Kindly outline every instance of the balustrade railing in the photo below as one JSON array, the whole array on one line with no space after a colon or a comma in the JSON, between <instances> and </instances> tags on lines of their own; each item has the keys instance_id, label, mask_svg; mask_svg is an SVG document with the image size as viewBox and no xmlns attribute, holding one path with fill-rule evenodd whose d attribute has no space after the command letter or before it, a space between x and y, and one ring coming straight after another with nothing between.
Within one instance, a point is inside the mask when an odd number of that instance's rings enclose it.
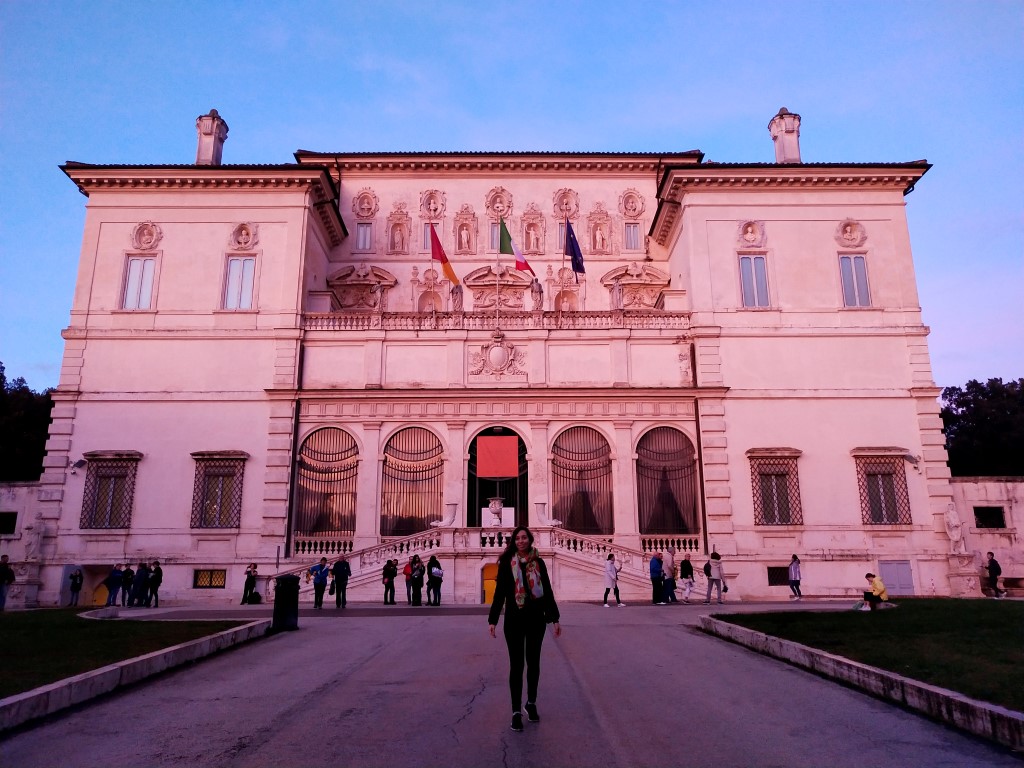
<instances>
[{"instance_id":1,"label":"balustrade railing","mask_svg":"<svg viewBox=\"0 0 1024 768\"><path fill-rule=\"evenodd\" d=\"M324 556L337 556L342 554L349 555L353 550L353 543L351 538L340 537L296 536L293 540L293 557L300 557L309 555Z\"/></svg>"},{"instance_id":2,"label":"balustrade railing","mask_svg":"<svg viewBox=\"0 0 1024 768\"><path fill-rule=\"evenodd\" d=\"M690 313L654 310L627 310L623 311L590 311L500 312L497 318L498 325L502 330L557 329L663 329L684 330L690 327ZM492 331L496 321L494 312L421 312L399 313L333 312L329 313L308 313L303 316L303 329L310 331L363 331L372 329L389 330L471 330Z\"/></svg>"},{"instance_id":3,"label":"balustrade railing","mask_svg":"<svg viewBox=\"0 0 1024 768\"><path fill-rule=\"evenodd\" d=\"M698 535L685 535L683 536L642 536L640 541L641 551L647 554L666 551L670 547L679 553L694 553L701 550L701 541Z\"/></svg>"}]
</instances>

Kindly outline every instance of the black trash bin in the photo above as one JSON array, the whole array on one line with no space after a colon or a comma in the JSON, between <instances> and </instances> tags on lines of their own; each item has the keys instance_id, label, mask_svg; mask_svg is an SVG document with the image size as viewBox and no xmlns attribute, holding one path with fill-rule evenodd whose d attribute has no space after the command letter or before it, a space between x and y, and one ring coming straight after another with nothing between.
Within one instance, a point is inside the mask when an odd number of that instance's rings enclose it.
<instances>
[{"instance_id":1,"label":"black trash bin","mask_svg":"<svg viewBox=\"0 0 1024 768\"><path fill-rule=\"evenodd\" d=\"M298 575L286 575L276 576L276 583L273 616L271 631L273 632L298 629L298 612L300 579Z\"/></svg>"}]
</instances>

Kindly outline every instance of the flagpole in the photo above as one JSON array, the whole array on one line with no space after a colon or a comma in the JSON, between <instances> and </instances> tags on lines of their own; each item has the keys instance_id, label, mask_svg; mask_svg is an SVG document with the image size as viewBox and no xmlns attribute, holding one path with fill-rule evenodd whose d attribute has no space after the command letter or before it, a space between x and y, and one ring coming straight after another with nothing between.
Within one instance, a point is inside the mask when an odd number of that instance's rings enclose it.
<instances>
[{"instance_id":1,"label":"flagpole","mask_svg":"<svg viewBox=\"0 0 1024 768\"><path fill-rule=\"evenodd\" d=\"M503 217L499 217L499 244L496 253L496 262L495 266L496 282L495 307L495 331L500 330L499 325L500 288L500 266L501 244L501 228L503 225Z\"/></svg>"}]
</instances>

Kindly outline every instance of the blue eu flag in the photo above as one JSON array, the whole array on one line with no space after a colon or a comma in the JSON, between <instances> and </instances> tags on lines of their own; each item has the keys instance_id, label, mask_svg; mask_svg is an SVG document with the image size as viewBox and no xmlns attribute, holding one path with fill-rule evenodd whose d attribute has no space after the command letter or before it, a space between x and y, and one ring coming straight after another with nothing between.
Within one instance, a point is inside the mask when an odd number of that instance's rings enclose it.
<instances>
[{"instance_id":1,"label":"blue eu flag","mask_svg":"<svg viewBox=\"0 0 1024 768\"><path fill-rule=\"evenodd\" d=\"M564 254L570 257L572 271L577 274L577 283L578 281L578 274L585 274L585 270L582 253L575 234L570 222L566 218L566 236L564 250Z\"/></svg>"}]
</instances>

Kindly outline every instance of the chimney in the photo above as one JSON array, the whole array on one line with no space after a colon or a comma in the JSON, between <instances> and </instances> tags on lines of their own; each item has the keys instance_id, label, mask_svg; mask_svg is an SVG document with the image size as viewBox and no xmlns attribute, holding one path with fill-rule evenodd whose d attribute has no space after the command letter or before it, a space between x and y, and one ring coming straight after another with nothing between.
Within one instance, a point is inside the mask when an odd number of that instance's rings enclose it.
<instances>
[{"instance_id":1,"label":"chimney","mask_svg":"<svg viewBox=\"0 0 1024 768\"><path fill-rule=\"evenodd\" d=\"M790 113L787 108L782 107L777 114L770 122L768 128L775 146L776 163L801 163L799 140L801 118L799 114Z\"/></svg>"},{"instance_id":2,"label":"chimney","mask_svg":"<svg viewBox=\"0 0 1024 768\"><path fill-rule=\"evenodd\" d=\"M212 109L208 114L199 116L196 121L196 125L198 137L198 143L196 159L196 165L221 165L223 144L227 137L228 131L228 126L216 109Z\"/></svg>"}]
</instances>

